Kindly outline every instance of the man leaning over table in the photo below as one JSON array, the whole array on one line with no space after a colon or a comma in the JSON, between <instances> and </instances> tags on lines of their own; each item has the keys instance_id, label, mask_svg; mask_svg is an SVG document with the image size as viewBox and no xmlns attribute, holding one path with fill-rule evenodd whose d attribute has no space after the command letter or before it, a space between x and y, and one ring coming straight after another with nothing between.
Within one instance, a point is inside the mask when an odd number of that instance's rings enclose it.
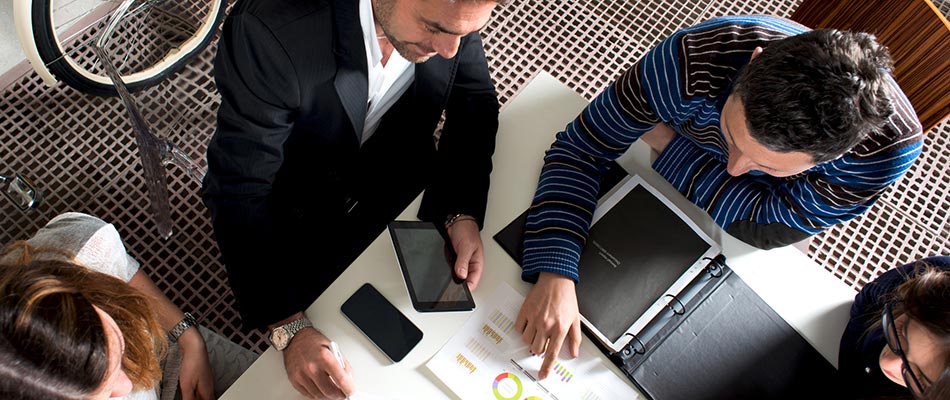
<instances>
[{"instance_id":1,"label":"man leaning over table","mask_svg":"<svg viewBox=\"0 0 950 400\"><path fill-rule=\"evenodd\" d=\"M595 207L600 179L607 166L640 138L659 154L652 167L695 204L704 209L728 233L753 246L765 249L797 243L832 225L845 222L865 212L895 180L907 170L921 151L922 133L913 109L889 73L891 58L872 35L825 30L813 31L789 20L764 16L720 17L677 32L660 43L600 94L557 138L548 151L526 225L523 279L536 283L523 304L516 323L533 354L547 353L539 375L546 378L563 344L576 357L581 339L575 284L579 278L578 263Z\"/></svg>"},{"instance_id":2,"label":"man leaning over table","mask_svg":"<svg viewBox=\"0 0 950 400\"><path fill-rule=\"evenodd\" d=\"M456 273L474 289L482 273L483 259L479 228L484 216L498 116L498 103L478 32L488 21L498 0L246 0L238 2L225 24L215 63L215 79L222 97L217 130L208 148L209 173L204 183L204 200L211 212L215 232L245 329L268 326L273 346L281 351L289 380L300 393L311 398L341 398L354 392L350 366L340 367L329 348L330 339L312 327L303 312L424 188L426 192L418 217L445 225L457 255ZM432 136L444 110L445 123L437 146Z\"/></svg>"}]
</instances>

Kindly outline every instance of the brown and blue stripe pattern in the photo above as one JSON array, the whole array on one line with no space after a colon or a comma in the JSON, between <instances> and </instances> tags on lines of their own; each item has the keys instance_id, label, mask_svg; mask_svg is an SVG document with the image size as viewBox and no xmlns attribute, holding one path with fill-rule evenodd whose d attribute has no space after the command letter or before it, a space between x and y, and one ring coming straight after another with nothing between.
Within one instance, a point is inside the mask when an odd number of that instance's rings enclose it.
<instances>
[{"instance_id":1,"label":"brown and blue stripe pattern","mask_svg":"<svg viewBox=\"0 0 950 400\"><path fill-rule=\"evenodd\" d=\"M880 135L873 135L845 155L790 178L777 178L760 173L733 177L726 172L727 146L719 126L720 111L731 90L733 81L756 47L767 47L768 42L807 31L805 27L784 19L764 16L720 17L677 32L655 47L596 98L557 138L547 154L526 226L523 278L532 280L541 272L554 272L578 279L577 265L588 231L601 177L609 162L623 154L641 135L663 120L679 133L652 166L690 200L707 211L724 230L735 221L751 221L763 225L777 223L812 235L831 225L847 221L868 210L885 188L907 171L922 149L921 127L911 106L895 83L891 80L891 92L896 111Z\"/></svg>"}]
</instances>

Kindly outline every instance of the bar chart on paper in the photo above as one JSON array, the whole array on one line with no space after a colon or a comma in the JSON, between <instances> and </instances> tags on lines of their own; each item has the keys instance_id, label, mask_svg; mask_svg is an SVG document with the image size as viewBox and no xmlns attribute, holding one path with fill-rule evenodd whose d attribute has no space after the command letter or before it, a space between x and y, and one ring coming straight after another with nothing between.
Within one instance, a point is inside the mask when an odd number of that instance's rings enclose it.
<instances>
[{"instance_id":1,"label":"bar chart on paper","mask_svg":"<svg viewBox=\"0 0 950 400\"><path fill-rule=\"evenodd\" d=\"M537 380L537 373L543 361L543 356L531 355L528 347L521 342L520 335L515 328L515 319L524 298L507 284L502 284L490 298L494 301L480 307L463 326L426 365L430 370L462 399L511 400L559 400L578 399L583 400L634 399L639 396L630 386L606 366L607 361L583 350L576 359L569 359L567 349L563 350L549 377L542 381Z\"/></svg>"}]
</instances>

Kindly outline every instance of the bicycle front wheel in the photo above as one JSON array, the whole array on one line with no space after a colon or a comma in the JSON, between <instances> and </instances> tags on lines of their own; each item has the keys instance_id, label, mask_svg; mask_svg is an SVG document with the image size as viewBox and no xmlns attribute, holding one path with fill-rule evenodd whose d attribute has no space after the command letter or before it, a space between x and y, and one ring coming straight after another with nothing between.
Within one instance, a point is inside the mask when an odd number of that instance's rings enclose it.
<instances>
[{"instance_id":1,"label":"bicycle front wheel","mask_svg":"<svg viewBox=\"0 0 950 400\"><path fill-rule=\"evenodd\" d=\"M210 43L224 14L226 0L141 0L132 5L132 10L116 30L116 37L110 39L110 52L116 56L116 66L129 91L140 90L156 84L181 68ZM114 0L16 0L31 2L31 17L33 42L45 68L59 80L82 92L102 96L116 96L115 88L97 60L92 46L119 2Z\"/></svg>"}]
</instances>

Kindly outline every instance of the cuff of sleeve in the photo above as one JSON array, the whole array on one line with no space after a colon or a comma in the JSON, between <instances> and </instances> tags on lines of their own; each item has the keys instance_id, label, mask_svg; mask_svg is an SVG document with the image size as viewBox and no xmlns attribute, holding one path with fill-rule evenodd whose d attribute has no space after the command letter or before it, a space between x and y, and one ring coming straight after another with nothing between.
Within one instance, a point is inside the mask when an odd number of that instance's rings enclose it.
<instances>
[{"instance_id":1,"label":"cuff of sleeve","mask_svg":"<svg viewBox=\"0 0 950 400\"><path fill-rule=\"evenodd\" d=\"M478 210L472 209L464 210L452 209L437 207L427 204L424 199L423 208L422 206L417 214L417 216L420 220L432 222L437 226L444 227L446 220L446 218L456 214L468 215L473 217L480 231L484 225L484 210Z\"/></svg>"},{"instance_id":2,"label":"cuff of sleeve","mask_svg":"<svg viewBox=\"0 0 950 400\"><path fill-rule=\"evenodd\" d=\"M677 182L678 175L691 172L691 166L696 165L698 160L706 161L712 158L710 154L697 146L689 139L682 135L677 134L667 145L663 151L652 164L652 168L668 181L674 184L681 193L684 191L673 182Z\"/></svg>"},{"instance_id":3,"label":"cuff of sleeve","mask_svg":"<svg viewBox=\"0 0 950 400\"><path fill-rule=\"evenodd\" d=\"M579 254L565 249L555 249L548 251L534 251L526 248L524 257L522 279L528 282L535 283L540 273L545 272L555 273L569 277L577 283L579 281L578 268Z\"/></svg>"},{"instance_id":4,"label":"cuff of sleeve","mask_svg":"<svg viewBox=\"0 0 950 400\"><path fill-rule=\"evenodd\" d=\"M758 224L750 220L733 221L725 229L727 233L748 244L761 249L767 250L792 244L806 239L813 234L792 228L781 223Z\"/></svg>"}]
</instances>

